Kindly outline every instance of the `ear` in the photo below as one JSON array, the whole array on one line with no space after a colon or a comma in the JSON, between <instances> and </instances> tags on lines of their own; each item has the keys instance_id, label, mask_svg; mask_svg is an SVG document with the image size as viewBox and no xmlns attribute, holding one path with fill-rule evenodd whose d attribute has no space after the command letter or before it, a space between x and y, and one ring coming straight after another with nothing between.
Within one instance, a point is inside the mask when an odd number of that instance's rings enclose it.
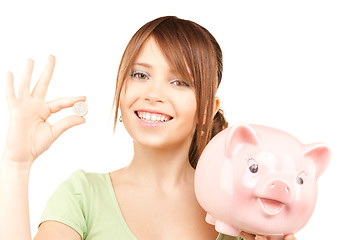
<instances>
[{"instance_id":1,"label":"ear","mask_svg":"<svg viewBox=\"0 0 360 240\"><path fill-rule=\"evenodd\" d=\"M231 127L228 132L225 141L225 155L229 158L231 158L234 154L238 148L245 144L260 146L260 141L254 130L249 125L243 124L238 124Z\"/></svg>"},{"instance_id":2,"label":"ear","mask_svg":"<svg viewBox=\"0 0 360 240\"><path fill-rule=\"evenodd\" d=\"M214 106L213 104L214 108L213 107L214 111L212 117L213 115L213 119L214 117L218 111L220 107L220 98L216 96L215 95ZM204 117L203 124L204 126L206 119L206 117ZM205 113L204 115L206 115L206 110Z\"/></svg>"},{"instance_id":3,"label":"ear","mask_svg":"<svg viewBox=\"0 0 360 240\"><path fill-rule=\"evenodd\" d=\"M220 107L220 98L216 96L215 99L214 103L214 107L213 118L215 115L218 111Z\"/></svg>"},{"instance_id":4,"label":"ear","mask_svg":"<svg viewBox=\"0 0 360 240\"><path fill-rule=\"evenodd\" d=\"M311 158L315 164L316 168L316 178L320 177L326 169L328 165L330 160L331 154L330 150L326 144L322 143L315 143L313 144L305 145L304 157Z\"/></svg>"}]
</instances>

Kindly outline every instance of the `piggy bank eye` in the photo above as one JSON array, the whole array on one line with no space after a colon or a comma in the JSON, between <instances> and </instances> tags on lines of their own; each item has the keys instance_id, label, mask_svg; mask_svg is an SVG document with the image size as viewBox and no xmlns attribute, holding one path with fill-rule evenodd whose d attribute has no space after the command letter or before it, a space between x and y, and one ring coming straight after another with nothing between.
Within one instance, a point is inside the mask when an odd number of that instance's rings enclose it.
<instances>
[{"instance_id":1,"label":"piggy bank eye","mask_svg":"<svg viewBox=\"0 0 360 240\"><path fill-rule=\"evenodd\" d=\"M250 158L248 162L248 164L250 172L255 173L259 172L258 171L258 165L256 161L252 158Z\"/></svg>"},{"instance_id":2,"label":"piggy bank eye","mask_svg":"<svg viewBox=\"0 0 360 240\"><path fill-rule=\"evenodd\" d=\"M304 183L304 179L298 176L297 178L297 182L300 186L301 185Z\"/></svg>"},{"instance_id":3,"label":"piggy bank eye","mask_svg":"<svg viewBox=\"0 0 360 240\"><path fill-rule=\"evenodd\" d=\"M296 181L299 185L303 185L306 179L306 173L304 172L302 172L297 176Z\"/></svg>"},{"instance_id":4,"label":"piggy bank eye","mask_svg":"<svg viewBox=\"0 0 360 240\"><path fill-rule=\"evenodd\" d=\"M254 164L250 166L249 169L252 173L257 173L258 171L258 165L256 164Z\"/></svg>"}]
</instances>

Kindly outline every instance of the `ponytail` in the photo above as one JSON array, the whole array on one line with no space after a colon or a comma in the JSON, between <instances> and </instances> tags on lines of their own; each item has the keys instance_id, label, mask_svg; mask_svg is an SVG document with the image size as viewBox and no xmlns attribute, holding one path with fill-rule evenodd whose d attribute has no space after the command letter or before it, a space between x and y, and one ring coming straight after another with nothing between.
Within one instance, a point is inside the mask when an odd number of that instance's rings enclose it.
<instances>
[{"instance_id":1,"label":"ponytail","mask_svg":"<svg viewBox=\"0 0 360 240\"><path fill-rule=\"evenodd\" d=\"M223 110L219 109L215 115L213 121L212 127L210 140L217 134L228 127L228 123L225 118Z\"/></svg>"},{"instance_id":2,"label":"ponytail","mask_svg":"<svg viewBox=\"0 0 360 240\"><path fill-rule=\"evenodd\" d=\"M191 165L195 170L198 161L203 150L209 141L217 134L228 127L228 123L225 118L223 111L220 108L215 115L213 120L212 123L211 129L209 129L209 134L202 134L201 139L202 138L204 142L205 137L207 139L204 146L199 149L201 145L197 144L198 140L198 134L197 136L198 129L196 129L192 141L188 156Z\"/></svg>"}]
</instances>

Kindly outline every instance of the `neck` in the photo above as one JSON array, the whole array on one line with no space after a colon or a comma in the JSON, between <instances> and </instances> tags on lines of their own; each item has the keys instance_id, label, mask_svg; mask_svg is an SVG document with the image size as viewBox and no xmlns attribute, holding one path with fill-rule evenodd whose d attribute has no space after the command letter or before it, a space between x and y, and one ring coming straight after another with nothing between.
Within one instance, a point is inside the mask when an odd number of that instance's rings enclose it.
<instances>
[{"instance_id":1,"label":"neck","mask_svg":"<svg viewBox=\"0 0 360 240\"><path fill-rule=\"evenodd\" d=\"M188 156L189 146L185 145L172 148L171 147L160 149L144 146L134 142L134 157L127 169L140 184L152 185L161 188L173 188L185 184L193 184L194 170L189 163Z\"/></svg>"}]
</instances>

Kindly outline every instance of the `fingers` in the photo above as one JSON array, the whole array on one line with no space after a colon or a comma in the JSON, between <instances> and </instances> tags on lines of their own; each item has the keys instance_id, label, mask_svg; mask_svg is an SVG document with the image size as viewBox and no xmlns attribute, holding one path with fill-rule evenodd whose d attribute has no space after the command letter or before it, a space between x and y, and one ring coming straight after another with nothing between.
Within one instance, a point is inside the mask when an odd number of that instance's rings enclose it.
<instances>
[{"instance_id":1,"label":"fingers","mask_svg":"<svg viewBox=\"0 0 360 240\"><path fill-rule=\"evenodd\" d=\"M51 80L55 65L55 57L51 55L50 55L48 59L47 65L46 65L44 70L33 91L32 94L33 97L37 97L43 99L45 98L46 94L50 81Z\"/></svg>"},{"instance_id":2,"label":"fingers","mask_svg":"<svg viewBox=\"0 0 360 240\"><path fill-rule=\"evenodd\" d=\"M55 113L65 108L72 107L76 102L81 101L85 101L86 99L85 95L80 97L68 98L61 98L48 102L48 106L51 113Z\"/></svg>"},{"instance_id":3,"label":"fingers","mask_svg":"<svg viewBox=\"0 0 360 240\"><path fill-rule=\"evenodd\" d=\"M289 234L285 236L284 239L285 240L296 240L295 236L293 234ZM267 238L263 236L258 235L258 236L255 237L255 240L267 240Z\"/></svg>"},{"instance_id":4,"label":"fingers","mask_svg":"<svg viewBox=\"0 0 360 240\"><path fill-rule=\"evenodd\" d=\"M14 78L12 73L10 72L7 73L6 88L6 97L9 107L10 107L15 99L16 99L14 85Z\"/></svg>"},{"instance_id":5,"label":"fingers","mask_svg":"<svg viewBox=\"0 0 360 240\"><path fill-rule=\"evenodd\" d=\"M70 128L75 126L78 125L85 123L85 119L83 117L77 116L69 116L59 121L51 127L54 139L55 140L63 133Z\"/></svg>"},{"instance_id":6,"label":"fingers","mask_svg":"<svg viewBox=\"0 0 360 240\"><path fill-rule=\"evenodd\" d=\"M72 127L85 123L85 119L82 117L72 115L74 116L69 116L59 121L52 126L52 133L55 141L61 134L62 134L67 130ZM66 98L60 98L52 101L48 103L48 106L51 113L55 113L65 108L72 107L76 102L81 101L85 101L87 97L83 96L80 96L82 97Z\"/></svg>"},{"instance_id":7,"label":"fingers","mask_svg":"<svg viewBox=\"0 0 360 240\"><path fill-rule=\"evenodd\" d=\"M241 237L246 240L252 240L256 239L255 236L255 235L247 233L242 231L240 234L240 238Z\"/></svg>"},{"instance_id":8,"label":"fingers","mask_svg":"<svg viewBox=\"0 0 360 240\"><path fill-rule=\"evenodd\" d=\"M267 238L263 236L259 236L259 235L255 237L255 240L267 240Z\"/></svg>"},{"instance_id":9,"label":"fingers","mask_svg":"<svg viewBox=\"0 0 360 240\"><path fill-rule=\"evenodd\" d=\"M293 234L289 234L285 236L284 240L296 240L295 236Z\"/></svg>"},{"instance_id":10,"label":"fingers","mask_svg":"<svg viewBox=\"0 0 360 240\"><path fill-rule=\"evenodd\" d=\"M18 91L18 97L20 97L20 98L25 95L29 95L30 91L29 89L30 87L31 79L34 65L34 61L32 59L28 59L26 64L24 72L22 76L22 79L19 86Z\"/></svg>"}]
</instances>

